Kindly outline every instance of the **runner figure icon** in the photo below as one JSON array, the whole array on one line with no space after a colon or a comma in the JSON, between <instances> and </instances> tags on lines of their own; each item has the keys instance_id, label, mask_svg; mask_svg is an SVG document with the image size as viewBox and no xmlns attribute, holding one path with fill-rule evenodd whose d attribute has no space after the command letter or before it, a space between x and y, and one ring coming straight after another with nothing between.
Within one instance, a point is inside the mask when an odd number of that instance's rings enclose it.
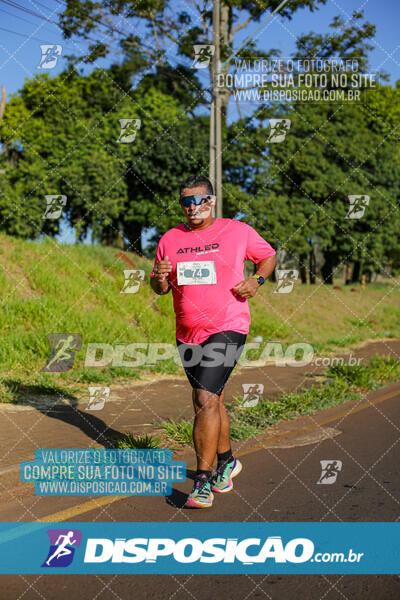
<instances>
[{"instance_id":1,"label":"runner figure icon","mask_svg":"<svg viewBox=\"0 0 400 600\"><path fill-rule=\"evenodd\" d=\"M81 544L82 538L82 534L81 530L75 529L49 529L47 532L49 538L50 544L45 561L40 565L44 568L56 569L68 567L73 561L76 550Z\"/></svg>"},{"instance_id":2,"label":"runner figure icon","mask_svg":"<svg viewBox=\"0 0 400 600\"><path fill-rule=\"evenodd\" d=\"M40 44L41 54L42 54L39 65L36 67L39 69L51 69L55 67L62 53L62 45L56 44Z\"/></svg>"},{"instance_id":3,"label":"runner figure icon","mask_svg":"<svg viewBox=\"0 0 400 600\"><path fill-rule=\"evenodd\" d=\"M72 539L74 534L74 531L70 531L65 535L60 535L55 543L57 547L55 551L47 560L45 564L49 566L51 561L55 558L60 558L67 555L72 554L72 550L66 546L76 544L77 540ZM60 542L61 538L64 541Z\"/></svg>"},{"instance_id":4,"label":"runner figure icon","mask_svg":"<svg viewBox=\"0 0 400 600\"><path fill-rule=\"evenodd\" d=\"M79 351L81 347L81 338L80 334L75 334L63 333L61 334L50 334L47 336L50 344L50 356L45 366L42 370L44 372L64 372L70 370L74 364L75 353Z\"/></svg>"},{"instance_id":5,"label":"runner figure icon","mask_svg":"<svg viewBox=\"0 0 400 600\"><path fill-rule=\"evenodd\" d=\"M320 461L322 470L320 478L317 482L317 484L331 484L335 483L339 472L342 470L342 462L339 460L335 460L331 461Z\"/></svg>"}]
</instances>

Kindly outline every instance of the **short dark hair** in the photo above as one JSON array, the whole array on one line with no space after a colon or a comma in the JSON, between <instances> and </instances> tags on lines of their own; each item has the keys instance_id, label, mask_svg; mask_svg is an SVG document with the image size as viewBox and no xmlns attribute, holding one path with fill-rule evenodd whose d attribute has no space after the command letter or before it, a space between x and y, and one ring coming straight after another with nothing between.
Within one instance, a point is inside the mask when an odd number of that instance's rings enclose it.
<instances>
[{"instance_id":1,"label":"short dark hair","mask_svg":"<svg viewBox=\"0 0 400 600\"><path fill-rule=\"evenodd\" d=\"M203 176L199 175L195 175L187 178L181 183L180 188L180 197L182 200L182 193L184 189L191 189L197 187L202 186L206 187L206 193L210 195L214 195L213 185L209 179Z\"/></svg>"}]
</instances>

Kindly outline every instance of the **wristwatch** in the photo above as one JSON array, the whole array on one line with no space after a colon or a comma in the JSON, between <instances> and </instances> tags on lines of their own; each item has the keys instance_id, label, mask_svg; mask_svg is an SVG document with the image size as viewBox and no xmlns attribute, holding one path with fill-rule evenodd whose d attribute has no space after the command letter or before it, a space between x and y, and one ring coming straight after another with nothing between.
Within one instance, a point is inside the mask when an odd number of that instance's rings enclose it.
<instances>
[{"instance_id":1,"label":"wristwatch","mask_svg":"<svg viewBox=\"0 0 400 600\"><path fill-rule=\"evenodd\" d=\"M265 283L265 279L260 275L256 274L252 276L252 278L256 278L260 287L262 285Z\"/></svg>"}]
</instances>

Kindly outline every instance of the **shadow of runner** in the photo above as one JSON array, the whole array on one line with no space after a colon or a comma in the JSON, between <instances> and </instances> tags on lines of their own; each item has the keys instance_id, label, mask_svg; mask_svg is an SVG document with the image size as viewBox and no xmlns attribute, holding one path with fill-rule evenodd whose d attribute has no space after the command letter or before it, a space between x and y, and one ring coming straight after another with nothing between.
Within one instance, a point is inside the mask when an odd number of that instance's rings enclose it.
<instances>
[{"instance_id":1,"label":"shadow of runner","mask_svg":"<svg viewBox=\"0 0 400 600\"><path fill-rule=\"evenodd\" d=\"M172 488L172 492L170 495L165 497L165 502L174 507L179 509L181 508L185 508L185 504L188 497L188 494L174 488ZM187 475L187 479L192 479L193 481L197 472L189 469L188 469L186 473ZM190 510L192 509L187 509Z\"/></svg>"},{"instance_id":2,"label":"shadow of runner","mask_svg":"<svg viewBox=\"0 0 400 600\"><path fill-rule=\"evenodd\" d=\"M59 420L67 424L78 428L88 437L100 444L105 448L114 448L116 443L123 435L123 433L109 427L103 420L96 416L90 411L82 411L77 408L78 402L78 398L71 394L65 393L62 389L55 386L50 388L39 385L26 385L16 380L8 379L1 382L13 394L11 402L18 405L30 406L47 417Z\"/></svg>"}]
</instances>

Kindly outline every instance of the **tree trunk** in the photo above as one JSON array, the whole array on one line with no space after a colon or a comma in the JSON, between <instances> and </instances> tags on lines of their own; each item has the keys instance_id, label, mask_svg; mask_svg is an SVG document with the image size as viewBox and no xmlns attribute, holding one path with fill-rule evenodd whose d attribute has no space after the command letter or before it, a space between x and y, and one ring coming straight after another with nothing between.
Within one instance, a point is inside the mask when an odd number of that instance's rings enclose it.
<instances>
[{"instance_id":1,"label":"tree trunk","mask_svg":"<svg viewBox=\"0 0 400 600\"><path fill-rule=\"evenodd\" d=\"M142 239L141 241L142 225L136 222L130 222L128 230L124 231L124 235L128 240L128 245L126 250L135 252L140 255L143 256Z\"/></svg>"},{"instance_id":2,"label":"tree trunk","mask_svg":"<svg viewBox=\"0 0 400 600\"><path fill-rule=\"evenodd\" d=\"M357 283L360 281L361 275L361 262L359 261L355 261L354 263L352 276L351 281L351 283Z\"/></svg>"},{"instance_id":3,"label":"tree trunk","mask_svg":"<svg viewBox=\"0 0 400 600\"><path fill-rule=\"evenodd\" d=\"M349 285L351 282L351 263L347 263L345 269L345 285Z\"/></svg>"},{"instance_id":4,"label":"tree trunk","mask_svg":"<svg viewBox=\"0 0 400 600\"><path fill-rule=\"evenodd\" d=\"M301 280L303 284L307 284L307 254L301 254L299 260L299 272Z\"/></svg>"},{"instance_id":5,"label":"tree trunk","mask_svg":"<svg viewBox=\"0 0 400 600\"><path fill-rule=\"evenodd\" d=\"M316 261L315 257L314 248L312 248L309 254L309 276L310 284L315 284L316 282Z\"/></svg>"},{"instance_id":6,"label":"tree trunk","mask_svg":"<svg viewBox=\"0 0 400 600\"><path fill-rule=\"evenodd\" d=\"M102 245L123 249L123 239L121 234L118 228L118 224L114 222L113 226L111 226L104 228L101 235L102 235L101 241Z\"/></svg>"},{"instance_id":7,"label":"tree trunk","mask_svg":"<svg viewBox=\"0 0 400 600\"><path fill-rule=\"evenodd\" d=\"M370 270L366 270L365 272L364 270L365 279L366 283L371 283L372 277L372 271Z\"/></svg>"},{"instance_id":8,"label":"tree trunk","mask_svg":"<svg viewBox=\"0 0 400 600\"><path fill-rule=\"evenodd\" d=\"M329 252L326 252L324 256L325 260L325 261L321 269L323 279L323 283L331 285L333 284L333 273L334 265L333 254Z\"/></svg>"},{"instance_id":9,"label":"tree trunk","mask_svg":"<svg viewBox=\"0 0 400 600\"><path fill-rule=\"evenodd\" d=\"M232 35L232 8L228 6L222 1L220 4L220 32L221 54L221 62L224 62L232 52L232 44L233 40ZM221 105L221 116L226 123L228 106L230 95L229 90L220 91ZM221 71L226 75L227 69Z\"/></svg>"}]
</instances>

